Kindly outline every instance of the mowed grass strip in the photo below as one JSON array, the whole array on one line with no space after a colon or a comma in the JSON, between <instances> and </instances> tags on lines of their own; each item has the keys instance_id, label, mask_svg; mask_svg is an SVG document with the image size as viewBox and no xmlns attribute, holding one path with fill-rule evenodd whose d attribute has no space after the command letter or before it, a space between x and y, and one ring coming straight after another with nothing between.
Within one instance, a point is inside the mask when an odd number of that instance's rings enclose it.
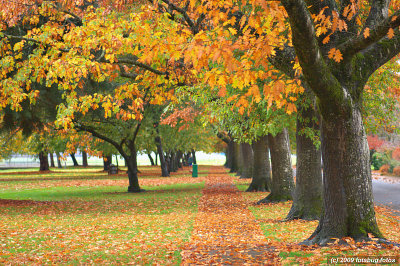
<instances>
[{"instance_id":1,"label":"mowed grass strip","mask_svg":"<svg viewBox=\"0 0 400 266\"><path fill-rule=\"evenodd\" d=\"M285 265L297 264L301 265L306 264L327 264L327 257L338 256L399 256L400 252L399 248L393 247L379 248L374 245L368 245L360 246L349 239L345 240L350 244L346 246L333 245L321 248L319 247L306 247L297 244L309 237L314 231L318 225L318 221L310 221L298 220L286 222L281 222L285 218L289 211L292 203L291 201L278 203L259 205L254 204L268 195L268 192L259 192L253 193L244 192L250 184L250 180L241 180L237 179L236 184L238 188L242 193L248 204L248 207L256 218L270 244L279 250L282 261ZM388 214L386 209L376 207L377 221L380 229L387 239L395 242L400 243L400 221L392 217Z\"/></svg>"},{"instance_id":2,"label":"mowed grass strip","mask_svg":"<svg viewBox=\"0 0 400 266\"><path fill-rule=\"evenodd\" d=\"M0 200L0 264L141 264L159 264L164 265L179 264L181 259L180 248L190 237L198 203L204 183L201 179L194 183L157 184L159 186L142 186L147 192L135 194L126 192L127 186L62 186L20 190L4 189L0 192L0 199L12 199L15 201L5 200ZM181 181L187 180L183 177Z\"/></svg>"}]
</instances>

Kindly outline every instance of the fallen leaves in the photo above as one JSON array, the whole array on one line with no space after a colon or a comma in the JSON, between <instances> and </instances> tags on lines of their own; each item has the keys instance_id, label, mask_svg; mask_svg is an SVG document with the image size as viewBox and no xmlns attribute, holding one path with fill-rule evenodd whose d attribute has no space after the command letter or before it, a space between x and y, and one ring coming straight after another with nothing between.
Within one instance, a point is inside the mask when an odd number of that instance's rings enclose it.
<instances>
[{"instance_id":1,"label":"fallen leaves","mask_svg":"<svg viewBox=\"0 0 400 266\"><path fill-rule=\"evenodd\" d=\"M184 248L182 254L182 265L195 264L232 264L237 265L242 264L270 264L279 263L279 258L274 247L270 246L259 225L255 220L253 216L247 208L247 204L233 183L234 178L226 174L210 174L206 179L206 186L199 204L199 212L196 218L194 228L190 242Z\"/></svg>"}]
</instances>

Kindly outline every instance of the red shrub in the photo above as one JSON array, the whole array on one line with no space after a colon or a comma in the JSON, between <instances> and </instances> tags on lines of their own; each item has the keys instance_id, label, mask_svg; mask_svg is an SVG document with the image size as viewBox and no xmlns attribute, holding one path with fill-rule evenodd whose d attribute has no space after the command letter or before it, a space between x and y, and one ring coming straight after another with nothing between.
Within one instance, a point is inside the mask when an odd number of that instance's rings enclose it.
<instances>
[{"instance_id":1,"label":"red shrub","mask_svg":"<svg viewBox=\"0 0 400 266\"><path fill-rule=\"evenodd\" d=\"M400 166L396 166L395 168L394 166L393 173L394 175L399 176L400 176Z\"/></svg>"},{"instance_id":2,"label":"red shrub","mask_svg":"<svg viewBox=\"0 0 400 266\"><path fill-rule=\"evenodd\" d=\"M400 161L400 148L396 148L392 153L392 158L396 160Z\"/></svg>"},{"instance_id":3,"label":"red shrub","mask_svg":"<svg viewBox=\"0 0 400 266\"><path fill-rule=\"evenodd\" d=\"M390 165L386 164L384 166L383 164L379 170L382 174L387 174L389 173Z\"/></svg>"},{"instance_id":4,"label":"red shrub","mask_svg":"<svg viewBox=\"0 0 400 266\"><path fill-rule=\"evenodd\" d=\"M379 136L368 135L367 138L370 150L379 150L377 149L383 145L386 142L378 137Z\"/></svg>"}]
</instances>

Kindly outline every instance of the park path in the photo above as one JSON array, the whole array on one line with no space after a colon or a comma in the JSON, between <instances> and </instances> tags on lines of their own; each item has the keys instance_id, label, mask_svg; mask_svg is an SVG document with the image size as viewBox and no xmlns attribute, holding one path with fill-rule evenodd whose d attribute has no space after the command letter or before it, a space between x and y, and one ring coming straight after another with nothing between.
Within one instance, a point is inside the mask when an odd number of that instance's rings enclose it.
<instances>
[{"instance_id":1,"label":"park path","mask_svg":"<svg viewBox=\"0 0 400 266\"><path fill-rule=\"evenodd\" d=\"M182 265L206 265L215 264L219 265L223 264L228 265L258 265L275 264L279 262L276 252L272 247L267 245L267 241L259 225L250 211L248 210L247 205L241 194L234 184L234 178L228 175L223 167L212 167L210 173L206 179L205 187L203 190L203 195L200 200L198 213L195 222L192 235L188 244L183 248L182 255Z\"/></svg>"}]
</instances>

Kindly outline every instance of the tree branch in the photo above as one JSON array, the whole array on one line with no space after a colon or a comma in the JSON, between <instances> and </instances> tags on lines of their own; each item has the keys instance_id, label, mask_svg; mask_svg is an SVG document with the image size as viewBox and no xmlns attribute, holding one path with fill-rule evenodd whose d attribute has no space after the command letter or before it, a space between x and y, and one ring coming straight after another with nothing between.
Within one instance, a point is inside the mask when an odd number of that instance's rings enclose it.
<instances>
[{"instance_id":1,"label":"tree branch","mask_svg":"<svg viewBox=\"0 0 400 266\"><path fill-rule=\"evenodd\" d=\"M367 73L362 73L368 77L373 73L380 67L386 63L394 57L400 53L400 31L397 29L395 36L391 39L385 38L364 50L362 53L363 57L360 57L361 63L365 65L365 70L366 68Z\"/></svg>"},{"instance_id":2,"label":"tree branch","mask_svg":"<svg viewBox=\"0 0 400 266\"><path fill-rule=\"evenodd\" d=\"M197 34L198 32L198 28L197 28L195 23L189 16L186 10L177 6L169 1L170 0L162 0L162 2L166 3L170 9L174 10L180 13L181 14L193 33L193 34Z\"/></svg>"},{"instance_id":3,"label":"tree branch","mask_svg":"<svg viewBox=\"0 0 400 266\"><path fill-rule=\"evenodd\" d=\"M81 124L79 125L75 125L75 128L79 130L91 133L93 136L103 140L109 143L115 147L120 153L124 158L127 157L128 157L124 150L123 149L117 142L106 136L99 133L92 128Z\"/></svg>"},{"instance_id":4,"label":"tree branch","mask_svg":"<svg viewBox=\"0 0 400 266\"><path fill-rule=\"evenodd\" d=\"M156 69L146 64L138 62L137 60L134 60L126 58L118 58L118 63L133 65L144 69L149 71L158 75L167 75L167 72L163 72Z\"/></svg>"},{"instance_id":5,"label":"tree branch","mask_svg":"<svg viewBox=\"0 0 400 266\"><path fill-rule=\"evenodd\" d=\"M342 53L344 58L349 58L352 56L365 49L369 46L379 41L386 36L390 28L394 29L400 26L400 10L399 10L388 18L385 19L369 31L369 35L366 39L363 34L361 34L345 42L337 47Z\"/></svg>"},{"instance_id":6,"label":"tree branch","mask_svg":"<svg viewBox=\"0 0 400 266\"><path fill-rule=\"evenodd\" d=\"M44 42L31 38L27 38L27 37L11 35L3 33L2 33L4 36L5 37L16 40L24 40L28 42L31 42L45 46L52 46L52 45L44 43ZM62 52L68 52L71 50L69 49L63 49L59 48L58 50ZM1 37L0 37L1 40L3 38Z\"/></svg>"},{"instance_id":7,"label":"tree branch","mask_svg":"<svg viewBox=\"0 0 400 266\"><path fill-rule=\"evenodd\" d=\"M300 64L303 70L303 74L307 82L310 87L321 101L322 104L326 104L330 106L339 106L344 100L345 94L339 82L332 73L325 61L321 52L315 32L314 24L305 2L302 0L282 0L282 3L289 16L289 20L292 31L293 44Z\"/></svg>"},{"instance_id":8,"label":"tree branch","mask_svg":"<svg viewBox=\"0 0 400 266\"><path fill-rule=\"evenodd\" d=\"M391 0L373 0L371 4L371 6L370 11L365 24L365 27L372 28L377 24L388 17L388 11L389 5Z\"/></svg>"}]
</instances>

